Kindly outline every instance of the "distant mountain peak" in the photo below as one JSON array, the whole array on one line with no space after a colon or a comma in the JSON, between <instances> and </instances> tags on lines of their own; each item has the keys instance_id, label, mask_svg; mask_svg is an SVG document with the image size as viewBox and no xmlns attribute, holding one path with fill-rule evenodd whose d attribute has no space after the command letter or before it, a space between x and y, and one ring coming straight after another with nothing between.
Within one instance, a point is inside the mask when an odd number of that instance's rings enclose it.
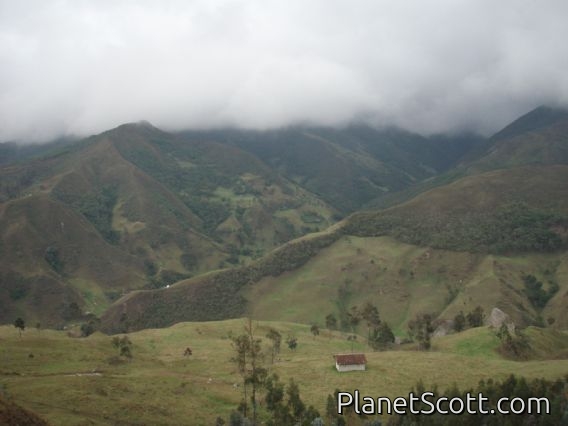
<instances>
[{"instance_id":1,"label":"distant mountain peak","mask_svg":"<svg viewBox=\"0 0 568 426\"><path fill-rule=\"evenodd\" d=\"M135 129L160 130L160 129L153 125L153 124L146 120L139 120L141 121L125 123L115 128L116 129Z\"/></svg>"},{"instance_id":2,"label":"distant mountain peak","mask_svg":"<svg viewBox=\"0 0 568 426\"><path fill-rule=\"evenodd\" d=\"M554 107L545 105L541 105L520 117L495 134L491 139L499 139L510 138L529 131L533 131L547 127L559 121L568 119L568 109L558 106Z\"/></svg>"}]
</instances>

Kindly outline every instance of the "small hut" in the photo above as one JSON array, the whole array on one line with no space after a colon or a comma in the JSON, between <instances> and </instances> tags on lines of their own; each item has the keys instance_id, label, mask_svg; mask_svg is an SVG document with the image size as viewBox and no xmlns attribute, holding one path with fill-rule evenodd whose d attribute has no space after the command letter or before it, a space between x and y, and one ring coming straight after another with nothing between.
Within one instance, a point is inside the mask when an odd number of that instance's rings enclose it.
<instances>
[{"instance_id":1,"label":"small hut","mask_svg":"<svg viewBox=\"0 0 568 426\"><path fill-rule=\"evenodd\" d=\"M342 372L349 371L353 371L360 370L358 371L366 370L366 363L367 361L365 355L361 353L351 353L349 354L338 354L334 355L336 366L337 371Z\"/></svg>"}]
</instances>

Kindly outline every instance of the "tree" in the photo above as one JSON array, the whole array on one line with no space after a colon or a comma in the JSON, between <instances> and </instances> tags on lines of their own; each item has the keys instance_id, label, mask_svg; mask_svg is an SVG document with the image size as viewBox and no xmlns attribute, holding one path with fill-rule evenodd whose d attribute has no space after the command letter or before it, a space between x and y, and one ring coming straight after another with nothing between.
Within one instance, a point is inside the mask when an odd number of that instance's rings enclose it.
<instances>
[{"instance_id":1,"label":"tree","mask_svg":"<svg viewBox=\"0 0 568 426\"><path fill-rule=\"evenodd\" d=\"M248 404L247 399L247 385L248 381L247 378L248 373L247 369L248 363L248 356L250 343L248 338L246 334L242 334L232 338L232 346L236 352L236 356L231 359L236 365L239 373L243 379L243 391L244 395L243 404L243 414L245 418L247 415Z\"/></svg>"},{"instance_id":2,"label":"tree","mask_svg":"<svg viewBox=\"0 0 568 426\"><path fill-rule=\"evenodd\" d=\"M417 340L421 349L426 350L430 349L431 345L431 336L434 330L432 314L419 314L412 320L408 324L408 333L411 338Z\"/></svg>"},{"instance_id":3,"label":"tree","mask_svg":"<svg viewBox=\"0 0 568 426\"><path fill-rule=\"evenodd\" d=\"M82 324L80 328L82 337L87 337L92 334L96 331L96 325L94 321L90 321Z\"/></svg>"},{"instance_id":4,"label":"tree","mask_svg":"<svg viewBox=\"0 0 568 426\"><path fill-rule=\"evenodd\" d=\"M17 329L18 327L19 334L20 339L22 335L22 333L25 329L25 321L20 317L19 317L14 321L14 325Z\"/></svg>"},{"instance_id":5,"label":"tree","mask_svg":"<svg viewBox=\"0 0 568 426\"><path fill-rule=\"evenodd\" d=\"M379 326L374 328L371 335L371 346L375 349L384 349L393 344L395 340L395 336L387 322L382 322Z\"/></svg>"},{"instance_id":6,"label":"tree","mask_svg":"<svg viewBox=\"0 0 568 426\"><path fill-rule=\"evenodd\" d=\"M353 334L355 333L355 330L358 325L359 324L361 319L361 315L356 306L352 306L350 310L347 314L348 323L350 327Z\"/></svg>"},{"instance_id":7,"label":"tree","mask_svg":"<svg viewBox=\"0 0 568 426\"><path fill-rule=\"evenodd\" d=\"M338 416L336 399L335 401L334 397L330 394L328 394L326 402L326 416L328 420L330 424L334 418Z\"/></svg>"},{"instance_id":8,"label":"tree","mask_svg":"<svg viewBox=\"0 0 568 426\"><path fill-rule=\"evenodd\" d=\"M275 329L271 327L266 335L267 338L272 341L271 356L271 363L273 364L276 356L280 351L282 337L280 333Z\"/></svg>"},{"instance_id":9,"label":"tree","mask_svg":"<svg viewBox=\"0 0 568 426\"><path fill-rule=\"evenodd\" d=\"M328 420L329 424L333 425L342 426L346 425L345 417L338 414L338 408L337 403L340 390L336 388L333 395L328 393L326 404L326 416ZM347 411L351 407L346 407Z\"/></svg>"},{"instance_id":10,"label":"tree","mask_svg":"<svg viewBox=\"0 0 568 426\"><path fill-rule=\"evenodd\" d=\"M332 313L331 313L327 315L325 319L326 327L329 330L336 330L337 328L337 320L336 316Z\"/></svg>"},{"instance_id":11,"label":"tree","mask_svg":"<svg viewBox=\"0 0 568 426\"><path fill-rule=\"evenodd\" d=\"M371 330L377 328L381 322L378 310L376 306L369 302L367 302L363 307L360 312L360 316L365 320L368 328L367 341L369 347L371 343Z\"/></svg>"},{"instance_id":12,"label":"tree","mask_svg":"<svg viewBox=\"0 0 568 426\"><path fill-rule=\"evenodd\" d=\"M321 424L315 420L320 418L319 412L311 406L307 407L301 399L298 385L291 379L286 389L275 373L266 379L266 394L264 399L266 408L272 417L265 423L270 426L285 426Z\"/></svg>"},{"instance_id":13,"label":"tree","mask_svg":"<svg viewBox=\"0 0 568 426\"><path fill-rule=\"evenodd\" d=\"M320 334L319 326L316 324L312 324L311 328L310 329L311 333L313 334L314 338Z\"/></svg>"},{"instance_id":14,"label":"tree","mask_svg":"<svg viewBox=\"0 0 568 426\"><path fill-rule=\"evenodd\" d=\"M297 422L301 423L302 417L306 409L305 405L300 398L299 387L297 383L296 384L292 378L290 381L286 391L288 402L288 406L293 417Z\"/></svg>"},{"instance_id":15,"label":"tree","mask_svg":"<svg viewBox=\"0 0 568 426\"><path fill-rule=\"evenodd\" d=\"M467 321L470 327L481 327L483 324L484 316L484 312L482 307L481 306L477 306L474 310L467 314Z\"/></svg>"},{"instance_id":16,"label":"tree","mask_svg":"<svg viewBox=\"0 0 568 426\"><path fill-rule=\"evenodd\" d=\"M120 356L127 358L132 358L132 353L131 349L132 343L128 337L129 336L124 336L121 338L116 336L110 341L113 347L118 350Z\"/></svg>"},{"instance_id":17,"label":"tree","mask_svg":"<svg viewBox=\"0 0 568 426\"><path fill-rule=\"evenodd\" d=\"M288 346L290 350L295 350L297 347L297 338L292 336L288 336L287 341L286 341Z\"/></svg>"},{"instance_id":18,"label":"tree","mask_svg":"<svg viewBox=\"0 0 568 426\"><path fill-rule=\"evenodd\" d=\"M232 343L237 355L232 359L236 364L239 372L243 378L244 399L242 404L244 417L246 418L248 409L247 392L247 385L251 385L252 421L256 425L257 409L257 400L256 395L259 388L263 383L266 378L267 372L261 365L262 357L261 344L261 340L255 336L255 327L251 319L249 318L245 320L244 333L236 337L232 338Z\"/></svg>"},{"instance_id":19,"label":"tree","mask_svg":"<svg viewBox=\"0 0 568 426\"><path fill-rule=\"evenodd\" d=\"M466 319L464 314L461 310L454 318L454 322L453 327L456 332L460 332L464 330L465 328L466 323Z\"/></svg>"},{"instance_id":20,"label":"tree","mask_svg":"<svg viewBox=\"0 0 568 426\"><path fill-rule=\"evenodd\" d=\"M530 353L531 349L529 341L525 335L516 331L512 334L511 334L507 325L503 323L496 335L500 340L501 344L498 350L505 356L515 359L522 359L527 357Z\"/></svg>"},{"instance_id":21,"label":"tree","mask_svg":"<svg viewBox=\"0 0 568 426\"><path fill-rule=\"evenodd\" d=\"M283 401L284 395L284 386L279 380L279 375L273 374L266 379L265 386L266 391L265 400L267 410L272 411L276 410L277 406Z\"/></svg>"},{"instance_id":22,"label":"tree","mask_svg":"<svg viewBox=\"0 0 568 426\"><path fill-rule=\"evenodd\" d=\"M54 271L60 274L63 272L64 264L61 258L59 251L57 248L58 247L48 246L44 254L44 258L46 261Z\"/></svg>"},{"instance_id":23,"label":"tree","mask_svg":"<svg viewBox=\"0 0 568 426\"><path fill-rule=\"evenodd\" d=\"M246 425L245 420L246 422L245 418L241 412L237 411L232 411L229 418L229 426L241 426Z\"/></svg>"}]
</instances>

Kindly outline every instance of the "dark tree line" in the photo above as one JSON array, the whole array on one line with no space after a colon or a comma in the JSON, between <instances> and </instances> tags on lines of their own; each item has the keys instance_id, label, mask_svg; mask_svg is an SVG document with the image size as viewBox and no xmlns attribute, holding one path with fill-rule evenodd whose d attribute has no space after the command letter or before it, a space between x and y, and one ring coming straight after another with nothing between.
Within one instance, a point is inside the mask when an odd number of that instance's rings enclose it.
<instances>
[{"instance_id":1,"label":"dark tree line","mask_svg":"<svg viewBox=\"0 0 568 426\"><path fill-rule=\"evenodd\" d=\"M476 403L472 406L479 414L469 414L465 411L459 415L448 414L418 415L409 414L392 416L388 424L392 426L435 426L455 425L472 426L484 425L491 426L509 425L513 426L568 425L568 402L566 390L568 386L568 377L554 381L539 379L528 380L524 378L511 375L502 381L493 379L481 380L475 388L469 389L460 389L456 386L442 392L435 384L429 390L436 396L444 396L450 398L458 397L465 401L467 392L473 395L483 394L488 400L482 409L485 411L495 409L495 414L480 414ZM520 398L527 402L529 398L547 398L550 402L550 414L544 415L530 414L525 403L525 410L517 415L507 414L498 414L497 409L497 402L502 398ZM420 381L413 391L418 397L427 391L425 387ZM414 408L427 410L431 407L423 405ZM437 399L428 398L429 402ZM444 407L444 410L448 408L447 402Z\"/></svg>"}]
</instances>

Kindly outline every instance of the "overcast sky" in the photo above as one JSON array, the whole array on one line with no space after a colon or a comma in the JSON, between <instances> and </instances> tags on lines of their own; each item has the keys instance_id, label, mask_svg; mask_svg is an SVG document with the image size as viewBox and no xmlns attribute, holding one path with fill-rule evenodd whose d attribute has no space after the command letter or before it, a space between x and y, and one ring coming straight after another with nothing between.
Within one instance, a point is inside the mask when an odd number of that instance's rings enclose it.
<instances>
[{"instance_id":1,"label":"overcast sky","mask_svg":"<svg viewBox=\"0 0 568 426\"><path fill-rule=\"evenodd\" d=\"M407 0L244 0L112 1L0 0L0 140L46 140L62 134L93 134L124 123L145 119L167 130L229 126L268 128L302 123L340 126L355 120L377 125L395 125L422 133L468 129L491 134L512 119L540 104L563 105L568 104L568 2L563 0Z\"/></svg>"}]
</instances>

